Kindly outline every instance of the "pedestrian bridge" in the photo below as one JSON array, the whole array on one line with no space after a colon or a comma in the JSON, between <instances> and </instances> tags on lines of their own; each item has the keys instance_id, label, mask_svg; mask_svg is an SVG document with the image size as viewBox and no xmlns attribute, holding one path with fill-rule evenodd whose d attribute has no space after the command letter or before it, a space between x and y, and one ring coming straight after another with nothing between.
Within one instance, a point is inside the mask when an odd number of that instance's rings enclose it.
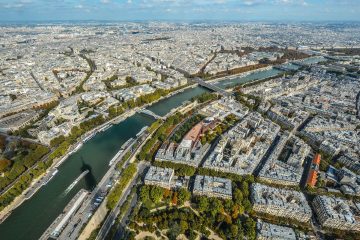
<instances>
[{"instance_id":1,"label":"pedestrian bridge","mask_svg":"<svg viewBox=\"0 0 360 240\"><path fill-rule=\"evenodd\" d=\"M142 113L150 116L156 119L164 119L164 117L158 115L151 111L147 109L142 108L142 109L137 110L138 113Z\"/></svg>"}]
</instances>

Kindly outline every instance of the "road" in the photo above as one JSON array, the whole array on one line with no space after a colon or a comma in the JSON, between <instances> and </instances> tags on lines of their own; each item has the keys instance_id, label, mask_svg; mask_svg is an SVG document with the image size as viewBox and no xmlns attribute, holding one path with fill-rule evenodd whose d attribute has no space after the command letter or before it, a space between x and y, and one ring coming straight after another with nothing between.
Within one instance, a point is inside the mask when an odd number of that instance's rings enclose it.
<instances>
[{"instance_id":1,"label":"road","mask_svg":"<svg viewBox=\"0 0 360 240\"><path fill-rule=\"evenodd\" d=\"M147 162L140 162L137 168L137 171L132 180L130 183L123 192L121 197L114 209L113 209L107 217L100 230L97 236L96 240L104 239L109 231L119 213L120 213L120 209L122 205L126 200L126 198L129 194L132 188L133 188L137 181L138 176L144 173L144 170L151 164Z\"/></svg>"},{"instance_id":2,"label":"road","mask_svg":"<svg viewBox=\"0 0 360 240\"><path fill-rule=\"evenodd\" d=\"M267 161L268 158L275 148L278 143L280 138L279 135L277 135L274 140L271 144L270 146L262 158L259 163L254 170L253 173L254 176L258 176L258 175L260 171L263 167Z\"/></svg>"},{"instance_id":3,"label":"road","mask_svg":"<svg viewBox=\"0 0 360 240\"><path fill-rule=\"evenodd\" d=\"M127 211L120 220L119 224L118 224L116 232L114 235L113 239L122 239L126 236L123 235L126 234L126 231L124 231L126 228L127 223L129 219L130 214L133 209L136 205L138 200L138 196L136 192L135 193L131 200L130 205L130 206Z\"/></svg>"},{"instance_id":4,"label":"road","mask_svg":"<svg viewBox=\"0 0 360 240\"><path fill-rule=\"evenodd\" d=\"M116 206L108 216L104 223L103 224L98 234L96 239L104 239L113 224L115 220L115 219L119 213L121 205L123 204L132 187L134 186L139 175L143 173L146 167L150 165L150 163L146 162L140 162L137 168L137 171L131 182L123 193ZM127 159L127 164L124 164L124 169L126 165L127 166L128 162L135 156L142 147L145 144L149 137L151 137L152 133L151 133L145 136L141 136L137 139L141 139L141 144L138 144L136 149L132 151L132 152L131 156Z\"/></svg>"}]
</instances>

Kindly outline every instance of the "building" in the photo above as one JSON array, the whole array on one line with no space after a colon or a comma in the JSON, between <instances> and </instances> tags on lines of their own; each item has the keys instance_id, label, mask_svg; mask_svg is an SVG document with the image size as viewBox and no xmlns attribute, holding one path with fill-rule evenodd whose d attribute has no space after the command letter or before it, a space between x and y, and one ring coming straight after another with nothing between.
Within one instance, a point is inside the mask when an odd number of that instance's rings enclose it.
<instances>
[{"instance_id":1,"label":"building","mask_svg":"<svg viewBox=\"0 0 360 240\"><path fill-rule=\"evenodd\" d=\"M354 231L360 231L360 217L358 213L354 210L355 208L350 207L349 202L340 198L325 196L317 196L313 201L313 205L318 219L322 226L325 227L343 230Z\"/></svg>"},{"instance_id":2,"label":"building","mask_svg":"<svg viewBox=\"0 0 360 240\"><path fill-rule=\"evenodd\" d=\"M298 239L295 232L292 228L281 226L265 222L258 220L256 225L257 235L257 240L296 240Z\"/></svg>"},{"instance_id":3,"label":"building","mask_svg":"<svg viewBox=\"0 0 360 240\"><path fill-rule=\"evenodd\" d=\"M299 138L294 136L287 132L283 132L285 133L281 134L279 140L277 144L270 154L267 161L264 166L259 173L259 178L262 180L272 184L278 184L288 186L298 186L301 180L303 170L302 166L305 158L310 152L310 147L303 141ZM279 159L284 151L288 151L287 157L283 159L279 160Z\"/></svg>"},{"instance_id":4,"label":"building","mask_svg":"<svg viewBox=\"0 0 360 240\"><path fill-rule=\"evenodd\" d=\"M205 195L211 197L217 197L221 198L230 199L232 198L232 187L231 180L224 178L208 176L197 175L195 178L193 189L193 194L198 195Z\"/></svg>"},{"instance_id":5,"label":"building","mask_svg":"<svg viewBox=\"0 0 360 240\"><path fill-rule=\"evenodd\" d=\"M145 184L149 185L153 185L168 189L172 188L171 187L171 183L172 179L174 176L174 170L170 168L163 168L152 166L151 166L147 172L144 180Z\"/></svg>"},{"instance_id":6,"label":"building","mask_svg":"<svg viewBox=\"0 0 360 240\"><path fill-rule=\"evenodd\" d=\"M350 156L346 155L341 155L337 161L338 161L346 166L350 169L358 174L360 174L360 160L355 157Z\"/></svg>"},{"instance_id":7,"label":"building","mask_svg":"<svg viewBox=\"0 0 360 240\"><path fill-rule=\"evenodd\" d=\"M3 132L13 132L20 129L25 127L25 126L29 125L39 117L39 115L36 111L32 110L28 110L18 113L16 113L12 115L0 119L0 131Z\"/></svg>"},{"instance_id":8,"label":"building","mask_svg":"<svg viewBox=\"0 0 360 240\"><path fill-rule=\"evenodd\" d=\"M200 108L199 113L205 116L212 117L220 120L224 120L228 115L232 114L240 118L243 118L249 111L249 109L230 97L226 97L228 98L222 98L216 101L214 101L208 104L201 109Z\"/></svg>"},{"instance_id":9,"label":"building","mask_svg":"<svg viewBox=\"0 0 360 240\"><path fill-rule=\"evenodd\" d=\"M243 120L230 129L227 133L223 134L214 149L204 162L203 167L212 169L218 171L227 172L242 175L251 174L256 168L276 137L281 128L269 120L263 119L259 113L250 113Z\"/></svg>"},{"instance_id":10,"label":"building","mask_svg":"<svg viewBox=\"0 0 360 240\"><path fill-rule=\"evenodd\" d=\"M175 162L197 167L200 163L211 146L207 142L203 145L199 139L204 130L207 129L208 125L205 121L201 121L201 122L194 126L185 136L179 144L173 142L165 144L159 149L155 157L156 161L168 161Z\"/></svg>"},{"instance_id":11,"label":"building","mask_svg":"<svg viewBox=\"0 0 360 240\"><path fill-rule=\"evenodd\" d=\"M257 183L251 185L251 198L253 205L253 211L261 213L270 214L276 216L290 219L295 220L299 222L308 223L312 215L312 212L303 193L296 191L292 190L280 189L272 187Z\"/></svg>"},{"instance_id":12,"label":"building","mask_svg":"<svg viewBox=\"0 0 360 240\"><path fill-rule=\"evenodd\" d=\"M314 187L317 181L317 180L319 169L321 159L321 155L320 154L316 154L313 159L311 164L307 180L307 185Z\"/></svg>"}]
</instances>

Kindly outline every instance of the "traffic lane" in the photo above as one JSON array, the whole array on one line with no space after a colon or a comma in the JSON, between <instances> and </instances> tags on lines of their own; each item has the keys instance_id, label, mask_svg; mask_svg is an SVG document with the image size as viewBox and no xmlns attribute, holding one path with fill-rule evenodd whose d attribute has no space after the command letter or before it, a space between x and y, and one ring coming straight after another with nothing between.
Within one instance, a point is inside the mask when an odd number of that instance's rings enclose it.
<instances>
[{"instance_id":1,"label":"traffic lane","mask_svg":"<svg viewBox=\"0 0 360 240\"><path fill-rule=\"evenodd\" d=\"M149 164L150 163L146 163L142 162L138 165L137 171L138 170L130 184L127 187L121 197L117 205L113 211L112 211L107 219L104 224L104 229L103 227L101 228L97 239L104 239L109 230L109 229L113 224L117 215L118 215L120 211L121 205L125 202L126 198L135 184L136 184L137 179L140 174L143 174L144 171Z\"/></svg>"}]
</instances>

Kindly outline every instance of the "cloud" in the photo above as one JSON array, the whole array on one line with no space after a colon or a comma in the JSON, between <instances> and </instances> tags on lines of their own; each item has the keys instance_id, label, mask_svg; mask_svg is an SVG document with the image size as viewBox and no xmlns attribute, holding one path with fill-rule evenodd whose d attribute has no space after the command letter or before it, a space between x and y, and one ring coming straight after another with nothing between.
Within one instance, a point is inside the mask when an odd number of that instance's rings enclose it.
<instances>
[{"instance_id":1,"label":"cloud","mask_svg":"<svg viewBox=\"0 0 360 240\"><path fill-rule=\"evenodd\" d=\"M0 2L0 7L2 7L8 9L17 9L25 7L30 4L33 3L33 0L16 0L18 1L13 1L13 3L7 3L1 4Z\"/></svg>"},{"instance_id":2,"label":"cloud","mask_svg":"<svg viewBox=\"0 0 360 240\"><path fill-rule=\"evenodd\" d=\"M1 19L15 19L34 18L34 19L42 17L51 20L59 20L59 18L74 19L115 19L123 20L170 19L178 20L185 19L209 19L254 20L258 19L262 20L271 19L269 20L284 19L302 19L306 20L319 19L351 19L360 20L356 13L360 12L360 7L359 0L0 0L0 13ZM84 14L89 10L92 14ZM326 12L325 8L329 9L329 13ZM306 11L303 10L307 7Z\"/></svg>"},{"instance_id":3,"label":"cloud","mask_svg":"<svg viewBox=\"0 0 360 240\"><path fill-rule=\"evenodd\" d=\"M304 0L275 0L273 1L275 4L282 5L293 5L308 6L308 3Z\"/></svg>"},{"instance_id":4,"label":"cloud","mask_svg":"<svg viewBox=\"0 0 360 240\"><path fill-rule=\"evenodd\" d=\"M2 6L5 8L9 8L7 9L16 8L21 8L25 5L24 4L18 3L14 4L6 4Z\"/></svg>"}]
</instances>

